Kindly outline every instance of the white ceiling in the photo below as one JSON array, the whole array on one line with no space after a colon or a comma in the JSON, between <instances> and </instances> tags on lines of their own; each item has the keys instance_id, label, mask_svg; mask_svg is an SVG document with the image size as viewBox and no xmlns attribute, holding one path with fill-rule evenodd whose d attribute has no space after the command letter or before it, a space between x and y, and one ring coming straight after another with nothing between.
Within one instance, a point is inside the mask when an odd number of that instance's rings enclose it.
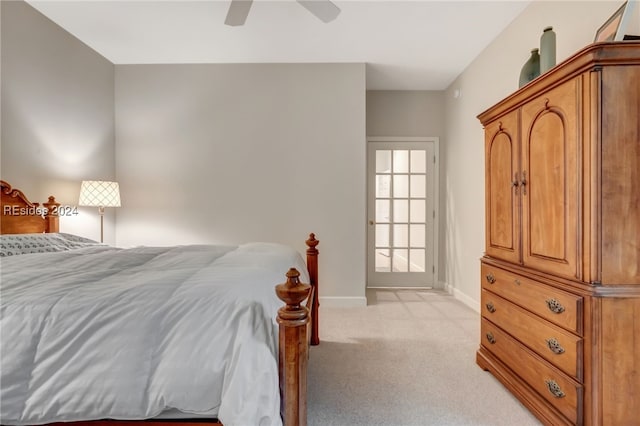
<instances>
[{"instance_id":1,"label":"white ceiling","mask_svg":"<svg viewBox=\"0 0 640 426\"><path fill-rule=\"evenodd\" d=\"M244 26L232 27L223 25L230 0L170 1L144 0L133 1L117 0L91 1L26 0L34 7L115 64L148 63L267 63L367 62L367 88L381 90L444 90L490 42L529 4L532 0L500 1L440 1L359 0L334 1L342 11L337 20L324 24L294 0L255 0Z\"/></svg>"}]
</instances>

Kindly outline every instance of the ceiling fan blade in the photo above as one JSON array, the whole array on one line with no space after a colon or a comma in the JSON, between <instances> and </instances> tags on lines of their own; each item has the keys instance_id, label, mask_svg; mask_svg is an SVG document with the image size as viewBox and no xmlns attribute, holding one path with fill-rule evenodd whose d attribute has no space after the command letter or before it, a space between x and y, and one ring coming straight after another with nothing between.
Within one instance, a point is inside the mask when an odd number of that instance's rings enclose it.
<instances>
[{"instance_id":1,"label":"ceiling fan blade","mask_svg":"<svg viewBox=\"0 0 640 426\"><path fill-rule=\"evenodd\" d=\"M251 7L253 0L231 0L228 11L225 21L225 24L231 26L239 26L244 25Z\"/></svg>"},{"instance_id":2,"label":"ceiling fan blade","mask_svg":"<svg viewBox=\"0 0 640 426\"><path fill-rule=\"evenodd\" d=\"M333 21L341 12L339 8L333 3L329 0L297 0L301 5L318 18L325 23Z\"/></svg>"}]
</instances>

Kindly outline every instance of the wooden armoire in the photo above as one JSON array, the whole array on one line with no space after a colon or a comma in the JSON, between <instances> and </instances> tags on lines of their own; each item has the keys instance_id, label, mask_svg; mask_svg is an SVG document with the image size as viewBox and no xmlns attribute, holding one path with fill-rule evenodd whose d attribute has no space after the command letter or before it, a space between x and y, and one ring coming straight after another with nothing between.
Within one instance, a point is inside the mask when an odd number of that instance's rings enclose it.
<instances>
[{"instance_id":1,"label":"wooden armoire","mask_svg":"<svg viewBox=\"0 0 640 426\"><path fill-rule=\"evenodd\" d=\"M546 425L574 424L627 426L640 424L640 42L634 42L593 43L478 116L485 129L486 217L486 252L481 261L481 342L476 362L501 382Z\"/></svg>"}]
</instances>

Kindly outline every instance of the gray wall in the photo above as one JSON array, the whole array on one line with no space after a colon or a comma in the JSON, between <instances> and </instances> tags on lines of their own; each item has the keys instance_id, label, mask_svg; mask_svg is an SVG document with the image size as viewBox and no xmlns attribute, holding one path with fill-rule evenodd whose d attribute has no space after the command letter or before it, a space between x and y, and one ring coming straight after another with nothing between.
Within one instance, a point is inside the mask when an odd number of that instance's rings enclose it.
<instances>
[{"instance_id":1,"label":"gray wall","mask_svg":"<svg viewBox=\"0 0 640 426\"><path fill-rule=\"evenodd\" d=\"M304 238L313 230L320 241L321 285L320 296L328 303L364 304L365 274L365 64L269 64L213 65L116 65L116 154L117 176L126 205L117 212L117 245L167 245L187 243L239 243L258 240L285 243L304 251Z\"/></svg>"},{"instance_id":2,"label":"gray wall","mask_svg":"<svg viewBox=\"0 0 640 426\"><path fill-rule=\"evenodd\" d=\"M383 91L371 90L366 92L367 100L367 136L406 136L410 137L433 136L443 139L445 131L445 124L444 91Z\"/></svg>"},{"instance_id":3,"label":"gray wall","mask_svg":"<svg viewBox=\"0 0 640 426\"><path fill-rule=\"evenodd\" d=\"M440 253L441 271L454 294L477 309L479 297L479 259L484 249L484 193L483 134L476 115L517 88L517 75L545 25L553 25L558 35L558 61L562 60L592 41L596 30L620 5L616 2L557 2L535 1L443 92L366 92L364 64L117 66L115 90L113 65L24 3L1 1L1 115L0 176L41 202L52 193L64 204L76 204L81 179L111 179L117 176L123 187L123 207L118 210L117 244L168 244L194 242L239 242L257 239L280 241L304 250L300 236L315 230L321 240L324 294L338 297L335 302L362 302L365 283L365 136L439 136L441 145L441 222L446 240L446 251ZM62 230L98 239L98 217L95 209L81 208L79 217L62 218ZM106 242L115 242L114 226L106 223ZM114 107L117 111L118 143L114 142ZM640 32L640 13L628 33Z\"/></svg>"},{"instance_id":4,"label":"gray wall","mask_svg":"<svg viewBox=\"0 0 640 426\"><path fill-rule=\"evenodd\" d=\"M63 205L77 205L81 179L111 179L115 176L114 108L114 65L105 59L22 1L1 1L1 113L0 176L36 202L45 201L52 193ZM80 215L61 218L61 230L99 239L99 220L96 208L79 208ZM110 242L114 240L113 212L108 212L105 227L105 241Z\"/></svg>"},{"instance_id":5,"label":"gray wall","mask_svg":"<svg viewBox=\"0 0 640 426\"><path fill-rule=\"evenodd\" d=\"M447 161L446 166L447 197L446 201L447 217L447 281L453 293L475 309L479 310L480 292L479 259L484 251L485 218L484 211L484 140L483 129L476 116L517 89L520 69L529 56L531 48L539 46L539 38L544 28L551 25L557 34L557 59L558 63L592 42L596 31L619 6L620 2L600 1L534 1L493 41L447 89L446 106ZM637 24L640 12L636 15L636 24L631 28L640 28ZM456 90L460 92L462 96L453 97Z\"/></svg>"},{"instance_id":6,"label":"gray wall","mask_svg":"<svg viewBox=\"0 0 640 426\"><path fill-rule=\"evenodd\" d=\"M446 274L445 238L446 234L446 171L444 167L446 163L445 110L445 91L367 91L367 136L401 137L438 137L440 146L439 155L439 209L438 260L439 287L445 286Z\"/></svg>"}]
</instances>

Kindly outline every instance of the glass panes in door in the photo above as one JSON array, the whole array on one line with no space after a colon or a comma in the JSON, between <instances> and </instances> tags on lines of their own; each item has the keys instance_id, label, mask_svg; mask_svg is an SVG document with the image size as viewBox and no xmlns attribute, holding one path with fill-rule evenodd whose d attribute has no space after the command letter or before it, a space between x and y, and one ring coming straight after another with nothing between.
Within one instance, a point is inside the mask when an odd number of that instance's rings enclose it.
<instances>
[{"instance_id":1,"label":"glass panes in door","mask_svg":"<svg viewBox=\"0 0 640 426\"><path fill-rule=\"evenodd\" d=\"M373 260L376 272L425 272L426 263L427 203L427 193L428 181L427 170L428 154L426 149L376 149L375 154L375 199L374 203L375 213L375 256Z\"/></svg>"}]
</instances>

